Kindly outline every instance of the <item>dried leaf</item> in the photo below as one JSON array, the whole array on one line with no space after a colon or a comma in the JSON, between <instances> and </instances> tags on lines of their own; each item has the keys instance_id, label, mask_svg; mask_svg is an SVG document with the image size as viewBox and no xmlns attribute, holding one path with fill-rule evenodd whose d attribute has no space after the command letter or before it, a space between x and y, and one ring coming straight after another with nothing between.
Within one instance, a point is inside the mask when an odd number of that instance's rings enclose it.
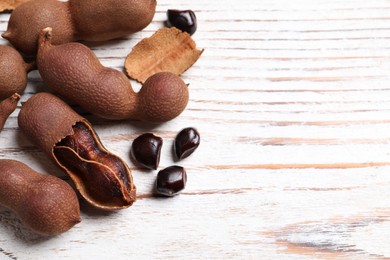
<instances>
[{"instance_id":1,"label":"dried leaf","mask_svg":"<svg viewBox=\"0 0 390 260\"><path fill-rule=\"evenodd\" d=\"M127 57L125 63L126 71L129 77L143 83L150 76L158 72L165 71L171 72L177 75L180 75L194 64L202 54L203 50L196 49L196 45L195 43L188 33L182 31L174 27L169 28L161 28L149 38L144 39L134 46L131 52Z\"/></svg>"},{"instance_id":2,"label":"dried leaf","mask_svg":"<svg viewBox=\"0 0 390 260\"><path fill-rule=\"evenodd\" d=\"M19 5L25 2L30 1L28 0L0 0L0 12L12 11L13 10Z\"/></svg>"}]
</instances>

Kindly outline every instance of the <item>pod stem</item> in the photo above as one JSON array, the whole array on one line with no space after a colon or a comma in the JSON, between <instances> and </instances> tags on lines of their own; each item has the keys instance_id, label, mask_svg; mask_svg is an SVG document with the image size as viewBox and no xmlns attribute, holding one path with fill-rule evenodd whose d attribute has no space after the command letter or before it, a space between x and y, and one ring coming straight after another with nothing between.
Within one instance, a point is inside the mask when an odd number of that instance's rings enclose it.
<instances>
[{"instance_id":1,"label":"pod stem","mask_svg":"<svg viewBox=\"0 0 390 260\"><path fill-rule=\"evenodd\" d=\"M27 73L28 73L33 70L36 70L37 68L37 66L36 61L34 61L30 63L25 63L24 66Z\"/></svg>"},{"instance_id":2,"label":"pod stem","mask_svg":"<svg viewBox=\"0 0 390 260\"><path fill-rule=\"evenodd\" d=\"M5 122L13 111L16 109L18 101L20 100L20 95L16 93L14 94L8 98L0 102L0 131L3 129Z\"/></svg>"},{"instance_id":3,"label":"pod stem","mask_svg":"<svg viewBox=\"0 0 390 260\"><path fill-rule=\"evenodd\" d=\"M51 43L52 35L52 29L51 27L47 27L41 31L39 37L39 46L43 45L44 44L49 43L49 44Z\"/></svg>"},{"instance_id":4,"label":"pod stem","mask_svg":"<svg viewBox=\"0 0 390 260\"><path fill-rule=\"evenodd\" d=\"M18 101L19 101L21 96L17 93L14 94L6 99L0 102L0 111L1 115L4 111L8 111L11 106L11 109L14 105L16 107Z\"/></svg>"},{"instance_id":5,"label":"pod stem","mask_svg":"<svg viewBox=\"0 0 390 260\"><path fill-rule=\"evenodd\" d=\"M4 39L9 40L11 35L12 34L8 31L6 31L2 34L1 35Z\"/></svg>"}]
</instances>

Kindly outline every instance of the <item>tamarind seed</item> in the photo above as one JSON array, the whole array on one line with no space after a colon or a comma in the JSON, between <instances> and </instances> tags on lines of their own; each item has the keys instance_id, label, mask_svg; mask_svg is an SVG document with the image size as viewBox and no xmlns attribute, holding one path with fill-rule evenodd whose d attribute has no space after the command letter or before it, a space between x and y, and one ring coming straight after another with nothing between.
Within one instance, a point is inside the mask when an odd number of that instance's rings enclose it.
<instances>
[{"instance_id":1,"label":"tamarind seed","mask_svg":"<svg viewBox=\"0 0 390 260\"><path fill-rule=\"evenodd\" d=\"M145 133L135 138L132 144L131 151L131 155L134 160L143 167L150 169L157 169L160 161L160 155L163 142L162 138L151 133Z\"/></svg>"},{"instance_id":2,"label":"tamarind seed","mask_svg":"<svg viewBox=\"0 0 390 260\"><path fill-rule=\"evenodd\" d=\"M192 35L194 34L197 28L197 20L195 14L192 10L184 10L168 9L167 13L168 21L168 26L172 27L172 26L177 28Z\"/></svg>"},{"instance_id":3,"label":"tamarind seed","mask_svg":"<svg viewBox=\"0 0 390 260\"><path fill-rule=\"evenodd\" d=\"M185 170L182 166L173 165L159 171L157 177L155 189L157 194L167 196L173 196L177 194L185 188L187 180L187 175Z\"/></svg>"},{"instance_id":4,"label":"tamarind seed","mask_svg":"<svg viewBox=\"0 0 390 260\"><path fill-rule=\"evenodd\" d=\"M200 137L199 133L196 129L192 127L182 129L175 138L174 145L174 150L176 157L180 160L186 158L192 154L198 147L200 143Z\"/></svg>"}]
</instances>

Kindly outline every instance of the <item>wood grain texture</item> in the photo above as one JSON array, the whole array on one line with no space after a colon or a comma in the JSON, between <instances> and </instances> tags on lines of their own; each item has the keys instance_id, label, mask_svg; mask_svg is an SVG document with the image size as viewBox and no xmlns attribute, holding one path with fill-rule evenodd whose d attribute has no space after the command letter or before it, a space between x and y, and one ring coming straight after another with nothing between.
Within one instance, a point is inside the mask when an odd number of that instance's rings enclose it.
<instances>
[{"instance_id":1,"label":"wood grain texture","mask_svg":"<svg viewBox=\"0 0 390 260\"><path fill-rule=\"evenodd\" d=\"M134 121L110 122L87 115L107 148L125 159L132 169L138 192L138 200L131 208L113 213L100 213L82 203L82 222L67 233L53 238L42 238L25 229L12 212L0 208L0 259L32 259L45 258L98 259L112 258L163 259L390 259L390 33L390 2L386 0L360 1L342 0L267 0L163 1L159 0L154 22L143 31L122 39L90 45L104 65L122 70L125 57L136 43L152 34L164 25L166 9L194 9L198 19L198 30L193 37L199 48L206 49L196 64L181 76L190 86L190 102L184 113L173 121L159 125L150 125ZM188 170L188 182L185 191L177 197L166 199L153 197L152 193L156 172L144 172L130 162L129 153L132 140L141 133L152 131L164 139L160 168L174 164L172 153L173 139L178 131L187 126L198 127L202 140L199 149L190 157L178 163ZM0 157L22 160L36 170L66 178L18 129L16 117L19 109L12 114L0 136ZM37 72L29 74L29 84L22 101L39 91L47 91ZM0 32L5 31L9 15L0 15ZM132 82L135 89L139 89L139 84Z\"/></svg>"}]
</instances>

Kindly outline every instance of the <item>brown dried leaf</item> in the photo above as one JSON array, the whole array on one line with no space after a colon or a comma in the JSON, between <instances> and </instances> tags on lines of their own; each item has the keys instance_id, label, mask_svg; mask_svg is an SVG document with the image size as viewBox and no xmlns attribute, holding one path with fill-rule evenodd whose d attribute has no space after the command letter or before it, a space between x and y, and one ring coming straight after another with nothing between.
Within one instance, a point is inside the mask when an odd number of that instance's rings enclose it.
<instances>
[{"instance_id":1,"label":"brown dried leaf","mask_svg":"<svg viewBox=\"0 0 390 260\"><path fill-rule=\"evenodd\" d=\"M183 32L175 27L170 28L161 28L154 34L150 38L146 38L141 41L135 46L127 57L125 63L126 71L129 77L143 83L150 76L158 72L167 71L179 75L188 69L196 62L204 50L196 49L196 44L188 33Z\"/></svg>"},{"instance_id":2,"label":"brown dried leaf","mask_svg":"<svg viewBox=\"0 0 390 260\"><path fill-rule=\"evenodd\" d=\"M0 12L12 11L13 10L19 5L25 2L30 1L28 0L0 0Z\"/></svg>"}]
</instances>

